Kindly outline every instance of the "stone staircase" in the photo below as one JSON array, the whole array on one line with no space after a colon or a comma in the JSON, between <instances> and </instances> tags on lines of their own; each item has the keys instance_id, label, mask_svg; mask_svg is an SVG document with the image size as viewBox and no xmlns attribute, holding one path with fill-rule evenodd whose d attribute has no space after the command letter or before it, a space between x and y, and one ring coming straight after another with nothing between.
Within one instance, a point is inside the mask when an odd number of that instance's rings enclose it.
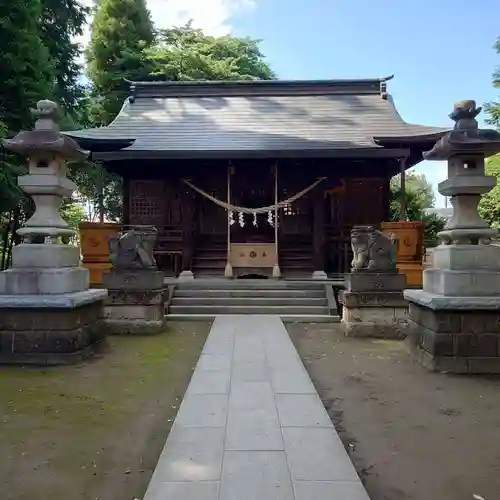
<instances>
[{"instance_id":1,"label":"stone staircase","mask_svg":"<svg viewBox=\"0 0 500 500\"><path fill-rule=\"evenodd\" d=\"M327 290L327 282L253 279L228 280L224 279L200 279L187 282L178 282L175 286L170 302L167 306L166 313L169 319L210 319L219 314L279 314L283 320L289 322L339 322L335 303Z\"/></svg>"}]
</instances>

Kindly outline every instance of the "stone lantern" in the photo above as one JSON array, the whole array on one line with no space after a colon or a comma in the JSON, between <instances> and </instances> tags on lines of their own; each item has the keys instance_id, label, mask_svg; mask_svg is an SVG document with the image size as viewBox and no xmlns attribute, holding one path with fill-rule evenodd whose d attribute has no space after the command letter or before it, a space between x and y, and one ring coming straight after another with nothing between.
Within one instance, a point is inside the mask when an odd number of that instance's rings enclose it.
<instances>
[{"instance_id":1,"label":"stone lantern","mask_svg":"<svg viewBox=\"0 0 500 500\"><path fill-rule=\"evenodd\" d=\"M438 189L442 195L451 197L453 215L439 235L440 244L434 251L434 266L424 271L422 290L406 290L404 296L409 302L409 315L411 322L411 333L408 340L412 352L422 364L433 370L460 373L500 373L500 247L490 243L499 231L490 227L478 214L478 205L481 195L491 190L496 184L496 177L485 176L485 158L500 151L500 134L496 131L479 129L476 119L481 110L473 100L458 102L450 116L455 122L454 128L438 141L432 150L424 155L427 160L448 161L448 178L439 184Z\"/></svg>"},{"instance_id":2,"label":"stone lantern","mask_svg":"<svg viewBox=\"0 0 500 500\"><path fill-rule=\"evenodd\" d=\"M59 214L59 207L63 198L71 195L77 186L66 176L66 159L83 160L88 154L81 150L73 139L61 135L57 122L57 104L43 99L32 112L36 119L34 130L21 132L12 139L2 140L4 148L27 158L29 173L18 178L18 183L22 190L32 197L36 207L34 214L18 232L22 239L22 243L14 247L12 253L12 268L0 273L0 362L17 362L51 363L66 362L67 358L76 359L87 353L96 337L99 323L102 315L102 301L107 295L106 290L89 290L89 271L79 266L79 248L67 243L74 233Z\"/></svg>"}]
</instances>

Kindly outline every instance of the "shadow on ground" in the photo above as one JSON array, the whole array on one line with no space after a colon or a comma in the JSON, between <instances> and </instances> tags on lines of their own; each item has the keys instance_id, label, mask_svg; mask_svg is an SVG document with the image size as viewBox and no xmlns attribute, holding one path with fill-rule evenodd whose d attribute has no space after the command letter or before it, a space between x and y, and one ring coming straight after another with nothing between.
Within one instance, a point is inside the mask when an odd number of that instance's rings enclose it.
<instances>
[{"instance_id":1,"label":"shadow on ground","mask_svg":"<svg viewBox=\"0 0 500 500\"><path fill-rule=\"evenodd\" d=\"M500 378L453 376L429 373L413 361L406 352L403 342L365 339L347 339L343 336L340 325L288 325L288 330L321 397L363 481L372 500L472 500L476 494L487 500L497 500L500 496Z\"/></svg>"}]
</instances>

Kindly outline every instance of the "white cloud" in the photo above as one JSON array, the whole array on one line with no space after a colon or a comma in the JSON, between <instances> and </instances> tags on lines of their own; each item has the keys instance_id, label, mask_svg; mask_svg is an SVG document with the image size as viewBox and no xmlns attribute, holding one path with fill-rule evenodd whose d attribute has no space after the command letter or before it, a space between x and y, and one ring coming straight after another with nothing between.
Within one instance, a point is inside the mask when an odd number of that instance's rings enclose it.
<instances>
[{"instance_id":1,"label":"white cloud","mask_svg":"<svg viewBox=\"0 0 500 500\"><path fill-rule=\"evenodd\" d=\"M250 9L255 6L255 0L147 0L147 5L150 11L154 23L157 28L167 28L173 26L180 26L186 24L189 20L193 20L193 27L202 29L207 34L217 36L229 35L232 31L231 18L236 13ZM84 36L78 38L78 42L84 46L88 43L89 37L89 30L87 26ZM93 0L83 0L82 3L88 6L93 6Z\"/></svg>"},{"instance_id":2,"label":"white cloud","mask_svg":"<svg viewBox=\"0 0 500 500\"><path fill-rule=\"evenodd\" d=\"M148 0L148 7L151 12L154 23L159 28L164 28L183 25L192 19L194 27L203 29L208 34L218 36L229 34L232 29L231 18L235 13L254 7L254 0Z\"/></svg>"}]
</instances>

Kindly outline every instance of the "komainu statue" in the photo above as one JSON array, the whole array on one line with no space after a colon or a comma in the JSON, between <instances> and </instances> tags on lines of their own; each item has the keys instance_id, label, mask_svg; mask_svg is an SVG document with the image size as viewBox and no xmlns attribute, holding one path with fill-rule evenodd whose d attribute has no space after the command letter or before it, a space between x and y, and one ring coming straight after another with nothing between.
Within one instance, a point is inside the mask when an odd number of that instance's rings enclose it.
<instances>
[{"instance_id":1,"label":"komainu statue","mask_svg":"<svg viewBox=\"0 0 500 500\"><path fill-rule=\"evenodd\" d=\"M113 269L124 270L149 269L157 268L153 253L154 246L157 236L157 230L153 227L145 229L132 229L126 232L111 237L109 242L110 258Z\"/></svg>"},{"instance_id":2,"label":"komainu statue","mask_svg":"<svg viewBox=\"0 0 500 500\"><path fill-rule=\"evenodd\" d=\"M351 231L351 244L353 252L352 268L352 272L366 271L377 272L396 272L397 246L397 241L394 237L389 237L376 229L372 226L354 226Z\"/></svg>"}]
</instances>

